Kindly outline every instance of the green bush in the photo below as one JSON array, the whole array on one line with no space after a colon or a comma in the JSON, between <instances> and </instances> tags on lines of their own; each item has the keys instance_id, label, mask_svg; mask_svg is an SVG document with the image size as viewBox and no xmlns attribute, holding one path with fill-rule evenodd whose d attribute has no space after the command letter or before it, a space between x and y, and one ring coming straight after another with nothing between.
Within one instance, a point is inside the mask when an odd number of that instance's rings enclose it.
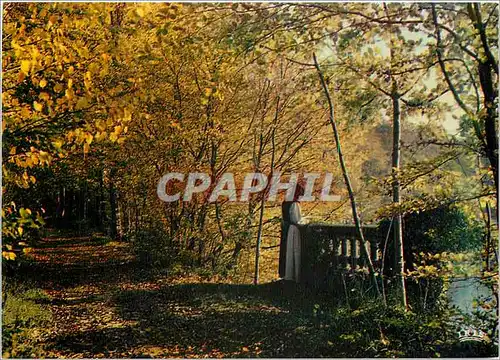
<instances>
[{"instance_id":1,"label":"green bush","mask_svg":"<svg viewBox=\"0 0 500 360\"><path fill-rule=\"evenodd\" d=\"M407 214L403 219L403 231L405 259L407 268L411 269L415 260L414 255L422 252L427 253L456 252L479 249L482 243L483 229L477 221L469 219L463 210L456 206L453 205L449 206L443 206L433 209L416 213ZM386 269L392 268L393 254L395 254L390 242L387 247L386 263ZM383 220L379 226L380 232L384 239L389 229L390 220ZM392 230L389 239L393 239Z\"/></svg>"},{"instance_id":2,"label":"green bush","mask_svg":"<svg viewBox=\"0 0 500 360\"><path fill-rule=\"evenodd\" d=\"M482 241L483 231L480 225L476 222L468 218L466 214L459 208L455 206L441 207L432 210L411 214L405 217L404 224L405 240L406 244L413 253L417 253L421 251L435 253L446 252L460 252L470 250L474 250L480 248Z\"/></svg>"},{"instance_id":3,"label":"green bush","mask_svg":"<svg viewBox=\"0 0 500 360\"><path fill-rule=\"evenodd\" d=\"M358 307L341 307L331 310L322 310L318 305L314 310L317 321L316 329L309 336L298 339L297 347L311 349L311 357L331 354L337 357L436 357L445 356L460 356L453 351L459 342L458 337L458 330L450 320L450 311L444 307L432 313L420 314L394 306L384 307L380 301L371 300L363 303Z\"/></svg>"},{"instance_id":4,"label":"green bush","mask_svg":"<svg viewBox=\"0 0 500 360\"><path fill-rule=\"evenodd\" d=\"M41 328L49 322L51 318L51 312L39 302L48 298L40 289L27 288L26 286L18 287L15 291L12 286L11 289L3 293L2 341L4 358L13 357L19 358L26 357L42 357L43 350L38 345L39 335L42 333Z\"/></svg>"}]
</instances>

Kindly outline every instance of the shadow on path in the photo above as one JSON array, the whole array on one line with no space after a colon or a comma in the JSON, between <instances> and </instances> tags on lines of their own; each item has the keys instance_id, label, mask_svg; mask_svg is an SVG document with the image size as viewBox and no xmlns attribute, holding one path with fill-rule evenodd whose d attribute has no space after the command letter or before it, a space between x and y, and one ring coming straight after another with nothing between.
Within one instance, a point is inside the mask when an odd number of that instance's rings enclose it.
<instances>
[{"instance_id":1,"label":"shadow on path","mask_svg":"<svg viewBox=\"0 0 500 360\"><path fill-rule=\"evenodd\" d=\"M315 303L322 300L294 284L279 282L260 285L245 285L202 283L172 284L173 279L177 282L186 280L155 274L143 269L131 254L127 243L107 242L101 238L85 237L51 237L44 239L34 251L32 260L19 270L19 274L49 294L49 299L39 300L51 308L54 321L44 336L44 346L48 357L76 357L80 358L109 357L275 357L309 356L311 344L317 342L318 334L314 332L315 322L312 312Z\"/></svg>"},{"instance_id":2,"label":"shadow on path","mask_svg":"<svg viewBox=\"0 0 500 360\"><path fill-rule=\"evenodd\" d=\"M100 353L110 356L130 356L197 357L201 356L218 357L244 357L307 356L307 342L313 339L314 335L301 332L301 327L311 326L313 321L311 314L303 313L304 305L312 300L289 284L278 282L257 286L250 285L200 284L170 285L154 291L141 290L123 291L116 293L112 301L120 318L132 324L124 327L97 329L60 336L54 339L54 348L64 354L75 353L90 356ZM287 300L292 293L296 294L294 303Z\"/></svg>"}]
</instances>

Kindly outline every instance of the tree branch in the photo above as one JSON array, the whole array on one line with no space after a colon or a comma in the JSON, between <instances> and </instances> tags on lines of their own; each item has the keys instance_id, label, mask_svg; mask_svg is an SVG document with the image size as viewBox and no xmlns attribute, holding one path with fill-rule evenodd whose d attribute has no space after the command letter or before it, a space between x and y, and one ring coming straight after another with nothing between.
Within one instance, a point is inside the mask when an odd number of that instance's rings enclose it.
<instances>
[{"instance_id":1,"label":"tree branch","mask_svg":"<svg viewBox=\"0 0 500 360\"><path fill-rule=\"evenodd\" d=\"M435 27L435 31L437 43L437 51L438 61L446 82L448 85L458 105L468 114L472 113L471 112L466 105L461 99L456 89L453 84L449 75L445 67L445 64L443 58L443 54L441 36L440 29L437 18L437 13L435 8L435 4L432 4L432 14L433 20Z\"/></svg>"}]
</instances>

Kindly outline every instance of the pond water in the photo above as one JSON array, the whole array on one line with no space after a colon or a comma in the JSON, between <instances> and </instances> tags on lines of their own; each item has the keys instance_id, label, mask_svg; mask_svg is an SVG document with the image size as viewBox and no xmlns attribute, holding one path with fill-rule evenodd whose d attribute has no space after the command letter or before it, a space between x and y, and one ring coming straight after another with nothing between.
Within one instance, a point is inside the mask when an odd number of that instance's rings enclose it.
<instances>
[{"instance_id":1,"label":"pond water","mask_svg":"<svg viewBox=\"0 0 500 360\"><path fill-rule=\"evenodd\" d=\"M459 310L467 314L472 314L474 308L472 303L480 297L486 297L491 296L491 290L476 278L465 278L463 279L459 279L451 280L450 286L447 294L451 304L457 306Z\"/></svg>"},{"instance_id":2,"label":"pond water","mask_svg":"<svg viewBox=\"0 0 500 360\"><path fill-rule=\"evenodd\" d=\"M464 315L472 315L475 309L474 304L478 300L488 298L492 296L491 290L476 278L464 278L462 279L455 279L451 281L447 295L451 305L455 305ZM472 340L473 341L480 341L487 338L484 326L488 326L486 323L482 326L472 326L469 322L464 320L463 316L457 315L454 320L460 326L459 337L462 341ZM498 344L496 340L494 340L494 344ZM489 311L494 311L493 309Z\"/></svg>"}]
</instances>

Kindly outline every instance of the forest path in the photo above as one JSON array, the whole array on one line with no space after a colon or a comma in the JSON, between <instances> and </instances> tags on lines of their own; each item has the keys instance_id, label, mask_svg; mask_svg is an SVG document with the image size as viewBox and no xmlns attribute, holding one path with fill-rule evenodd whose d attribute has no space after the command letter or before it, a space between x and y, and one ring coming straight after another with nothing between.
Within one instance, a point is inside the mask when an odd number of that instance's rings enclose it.
<instances>
[{"instance_id":1,"label":"forest path","mask_svg":"<svg viewBox=\"0 0 500 360\"><path fill-rule=\"evenodd\" d=\"M310 352L307 345L308 339L317 343L313 330L315 323L311 313L314 304L308 296L296 296L296 289L277 282L258 286L193 282L184 278L176 278L154 275L140 267L134 260L127 243L109 242L103 237L53 236L43 239L32 251L33 262L27 275L50 297L46 302L53 315L53 320L44 330L42 346L46 349L47 357L93 358L146 357L273 357L307 356Z\"/></svg>"}]
</instances>

